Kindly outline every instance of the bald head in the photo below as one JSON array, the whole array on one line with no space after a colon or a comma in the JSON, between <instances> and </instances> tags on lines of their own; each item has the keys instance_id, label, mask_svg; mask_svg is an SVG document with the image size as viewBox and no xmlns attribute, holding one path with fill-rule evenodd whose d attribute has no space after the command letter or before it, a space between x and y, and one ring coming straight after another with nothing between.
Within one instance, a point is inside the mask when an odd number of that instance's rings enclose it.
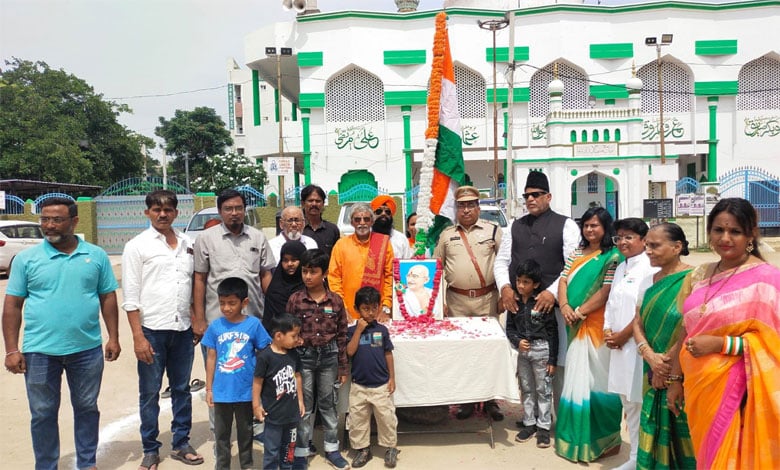
<instances>
[{"instance_id":1,"label":"bald head","mask_svg":"<svg viewBox=\"0 0 780 470\"><path fill-rule=\"evenodd\" d=\"M287 206L282 210L280 223L280 227L284 236L289 240L299 240L301 237L301 233L304 223L302 210L296 206Z\"/></svg>"}]
</instances>

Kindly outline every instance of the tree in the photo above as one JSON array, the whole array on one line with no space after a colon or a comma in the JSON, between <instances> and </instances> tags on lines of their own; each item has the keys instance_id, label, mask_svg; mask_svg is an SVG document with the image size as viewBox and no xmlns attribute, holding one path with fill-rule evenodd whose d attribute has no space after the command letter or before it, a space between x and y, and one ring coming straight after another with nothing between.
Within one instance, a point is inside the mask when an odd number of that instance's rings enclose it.
<instances>
[{"instance_id":1,"label":"tree","mask_svg":"<svg viewBox=\"0 0 780 470\"><path fill-rule=\"evenodd\" d=\"M231 153L224 155L218 155L206 158L204 163L201 167L201 175L191 182L192 191L206 191L218 193L225 189L243 185L249 185L261 191L267 182L266 173L262 165L257 165L241 155Z\"/></svg>"},{"instance_id":2,"label":"tree","mask_svg":"<svg viewBox=\"0 0 780 470\"><path fill-rule=\"evenodd\" d=\"M226 148L232 145L233 141L224 123L213 108L205 107L197 107L191 111L176 110L173 118L167 121L163 116L159 117L160 125L155 130L155 134L165 140L164 148L167 153L176 157L173 161L173 166L179 176L184 173L185 165L185 159L189 159L189 166L192 174L205 175L208 171L204 164L207 157L224 154Z\"/></svg>"},{"instance_id":3,"label":"tree","mask_svg":"<svg viewBox=\"0 0 780 470\"><path fill-rule=\"evenodd\" d=\"M143 136L136 135L117 121L118 114L131 111L127 106L106 100L83 80L62 70L53 70L45 62L33 62L14 58L5 62L8 67L0 73L0 175L26 179L106 186L130 176L140 176L143 161L140 151L140 140Z\"/></svg>"}]
</instances>

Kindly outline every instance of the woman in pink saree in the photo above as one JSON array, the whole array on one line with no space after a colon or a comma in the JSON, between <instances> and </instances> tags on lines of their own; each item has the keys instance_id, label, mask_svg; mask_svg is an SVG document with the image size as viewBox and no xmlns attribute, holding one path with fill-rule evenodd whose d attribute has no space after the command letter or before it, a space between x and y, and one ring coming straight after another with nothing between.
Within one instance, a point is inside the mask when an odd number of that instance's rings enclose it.
<instances>
[{"instance_id":1,"label":"woman in pink saree","mask_svg":"<svg viewBox=\"0 0 780 470\"><path fill-rule=\"evenodd\" d=\"M758 250L757 212L748 201L737 198L721 199L708 216L707 228L711 246L720 257L719 262L702 265L690 274L682 291L690 291L684 303L684 339L676 344L680 354L672 355L672 372L668 379L667 405L675 414L685 407L698 468L780 468L780 271L764 261Z\"/></svg>"}]
</instances>

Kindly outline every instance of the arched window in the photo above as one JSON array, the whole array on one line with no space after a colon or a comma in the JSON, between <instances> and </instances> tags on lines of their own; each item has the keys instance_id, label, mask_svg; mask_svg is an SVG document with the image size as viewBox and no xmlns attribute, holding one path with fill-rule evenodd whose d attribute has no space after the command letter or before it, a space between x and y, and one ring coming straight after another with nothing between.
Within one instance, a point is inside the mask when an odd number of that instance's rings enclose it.
<instances>
[{"instance_id":1,"label":"arched window","mask_svg":"<svg viewBox=\"0 0 780 470\"><path fill-rule=\"evenodd\" d=\"M383 121L385 117L384 90L382 81L374 75L358 67L354 67L336 75L327 82L325 91L326 99L326 120L333 122L346 122Z\"/></svg>"},{"instance_id":2,"label":"arched window","mask_svg":"<svg viewBox=\"0 0 780 470\"><path fill-rule=\"evenodd\" d=\"M594 142L598 142L599 140L599 131L594 129L592 132L592 141Z\"/></svg>"},{"instance_id":3,"label":"arched window","mask_svg":"<svg viewBox=\"0 0 780 470\"><path fill-rule=\"evenodd\" d=\"M603 134L603 139L606 143L607 142L610 140L610 132L608 129L604 129Z\"/></svg>"},{"instance_id":4,"label":"arched window","mask_svg":"<svg viewBox=\"0 0 780 470\"><path fill-rule=\"evenodd\" d=\"M776 109L780 108L780 95L776 91L780 86L780 60L767 56L763 56L744 65L739 72L738 81L737 110L746 110Z\"/></svg>"},{"instance_id":5,"label":"arched window","mask_svg":"<svg viewBox=\"0 0 780 470\"><path fill-rule=\"evenodd\" d=\"M479 74L466 67L456 64L454 64L454 71L457 88L458 110L461 118L466 119L473 118L484 119L486 115L487 102L486 101L486 86L485 79Z\"/></svg>"},{"instance_id":6,"label":"arched window","mask_svg":"<svg viewBox=\"0 0 780 470\"><path fill-rule=\"evenodd\" d=\"M581 133L581 141L584 142L588 142L588 137L587 130L582 130Z\"/></svg>"},{"instance_id":7,"label":"arched window","mask_svg":"<svg viewBox=\"0 0 780 470\"><path fill-rule=\"evenodd\" d=\"M587 77L581 70L564 62L558 62L558 77L564 84L564 90L562 98L562 109L586 109L588 105L588 98L589 94ZM554 79L553 74L554 63L550 63L542 69L535 72L530 81L530 117L542 117L547 115L549 111L549 100L548 85Z\"/></svg>"},{"instance_id":8,"label":"arched window","mask_svg":"<svg viewBox=\"0 0 780 470\"><path fill-rule=\"evenodd\" d=\"M673 62L665 61L662 65L663 94L664 112L687 112L691 110L691 102L693 90L691 75L685 68ZM639 69L636 76L643 81L643 88L641 92L642 108L642 113L658 113L660 108L659 101L658 71L656 61L652 61Z\"/></svg>"},{"instance_id":9,"label":"arched window","mask_svg":"<svg viewBox=\"0 0 780 470\"><path fill-rule=\"evenodd\" d=\"M620 129L615 129L615 134L614 132L616 142L620 142L621 140L621 133Z\"/></svg>"},{"instance_id":10,"label":"arched window","mask_svg":"<svg viewBox=\"0 0 780 470\"><path fill-rule=\"evenodd\" d=\"M577 135L575 130L572 130L570 133L570 142L572 143L576 143L577 139Z\"/></svg>"}]
</instances>

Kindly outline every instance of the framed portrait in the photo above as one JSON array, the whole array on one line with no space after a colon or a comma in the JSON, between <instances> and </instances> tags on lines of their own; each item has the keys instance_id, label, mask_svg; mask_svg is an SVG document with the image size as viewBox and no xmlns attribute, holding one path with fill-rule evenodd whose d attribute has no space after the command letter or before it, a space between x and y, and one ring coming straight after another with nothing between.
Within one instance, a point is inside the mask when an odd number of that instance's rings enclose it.
<instances>
[{"instance_id":1,"label":"framed portrait","mask_svg":"<svg viewBox=\"0 0 780 470\"><path fill-rule=\"evenodd\" d=\"M402 320L425 316L430 316L440 321L443 317L443 302L442 289L440 289L442 270L441 262L437 259L394 259L393 320Z\"/></svg>"}]
</instances>

